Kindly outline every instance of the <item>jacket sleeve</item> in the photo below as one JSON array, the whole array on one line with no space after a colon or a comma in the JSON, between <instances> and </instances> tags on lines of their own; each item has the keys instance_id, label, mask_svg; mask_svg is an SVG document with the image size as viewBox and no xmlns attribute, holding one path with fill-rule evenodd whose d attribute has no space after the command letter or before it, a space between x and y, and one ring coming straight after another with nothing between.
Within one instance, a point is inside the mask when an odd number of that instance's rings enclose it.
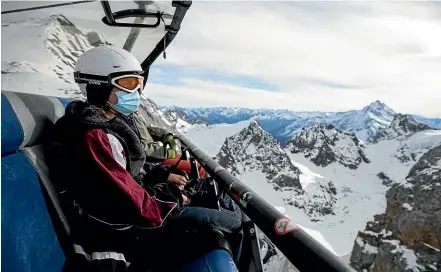
<instances>
[{"instance_id":1,"label":"jacket sleeve","mask_svg":"<svg viewBox=\"0 0 441 272\"><path fill-rule=\"evenodd\" d=\"M144 170L146 171L146 175L143 178L143 183L147 185L151 185L159 183L163 183L167 182L167 179L169 175L172 171L171 170L172 165L159 165L151 163L146 163L144 166Z\"/></svg>"},{"instance_id":2,"label":"jacket sleeve","mask_svg":"<svg viewBox=\"0 0 441 272\"><path fill-rule=\"evenodd\" d=\"M164 202L159 201L138 184L120 163L115 159L115 155L107 135L102 129L94 129L87 132L84 139L80 139L76 147L78 152L81 156L85 169L82 169L87 177L90 184L89 188L92 193L96 197L95 202L100 202L100 207L107 207L117 218L121 218L137 224L156 226L161 225L165 216L168 212L167 209L172 209L177 205L174 203L166 203L168 207L164 207Z\"/></svg>"},{"instance_id":3,"label":"jacket sleeve","mask_svg":"<svg viewBox=\"0 0 441 272\"><path fill-rule=\"evenodd\" d=\"M165 129L159 127L155 127L151 125L150 124L147 128L149 132L149 133L155 141L159 141L163 142L168 135L172 135L173 134Z\"/></svg>"}]
</instances>

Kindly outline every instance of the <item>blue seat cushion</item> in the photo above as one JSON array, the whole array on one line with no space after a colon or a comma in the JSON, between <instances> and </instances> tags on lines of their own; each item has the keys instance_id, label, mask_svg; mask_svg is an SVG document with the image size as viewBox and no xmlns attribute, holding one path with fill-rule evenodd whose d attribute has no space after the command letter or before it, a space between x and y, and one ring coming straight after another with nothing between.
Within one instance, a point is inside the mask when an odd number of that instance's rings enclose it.
<instances>
[{"instance_id":1,"label":"blue seat cushion","mask_svg":"<svg viewBox=\"0 0 441 272\"><path fill-rule=\"evenodd\" d=\"M2 213L1 224L1 236L2 248L1 252L2 264L2 271L15 272L60 272L66 259L60 246L50 218L40 185L39 178L32 165L24 154L20 152L7 156L1 158L1 194L2 202L1 209Z\"/></svg>"},{"instance_id":2,"label":"blue seat cushion","mask_svg":"<svg viewBox=\"0 0 441 272\"><path fill-rule=\"evenodd\" d=\"M2 156L6 154L13 153L19 148L22 143L24 139L24 135L23 130L19 121L9 101L2 92L1 97L1 150Z\"/></svg>"}]
</instances>

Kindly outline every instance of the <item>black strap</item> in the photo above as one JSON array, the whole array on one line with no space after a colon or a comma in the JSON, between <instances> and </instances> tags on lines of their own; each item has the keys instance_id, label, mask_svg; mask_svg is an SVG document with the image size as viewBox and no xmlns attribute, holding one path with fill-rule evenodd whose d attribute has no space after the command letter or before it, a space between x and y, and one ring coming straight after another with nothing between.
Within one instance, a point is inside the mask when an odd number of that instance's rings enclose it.
<instances>
[{"instance_id":1,"label":"black strap","mask_svg":"<svg viewBox=\"0 0 441 272\"><path fill-rule=\"evenodd\" d=\"M108 76L102 76L90 74L82 73L78 71L77 71L73 73L74 75L75 82L79 84L82 83L92 84L99 85L110 85L110 81Z\"/></svg>"}]
</instances>

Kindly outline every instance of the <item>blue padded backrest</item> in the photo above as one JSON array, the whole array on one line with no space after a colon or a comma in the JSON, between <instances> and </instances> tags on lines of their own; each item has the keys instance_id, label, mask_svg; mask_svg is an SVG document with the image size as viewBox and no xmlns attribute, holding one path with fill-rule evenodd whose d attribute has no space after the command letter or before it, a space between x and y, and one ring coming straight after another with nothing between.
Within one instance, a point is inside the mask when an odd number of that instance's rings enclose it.
<instances>
[{"instance_id":1,"label":"blue padded backrest","mask_svg":"<svg viewBox=\"0 0 441 272\"><path fill-rule=\"evenodd\" d=\"M17 150L20 146L24 139L24 134L22 128L16 115L8 99L7 99L2 92L1 99L1 151L2 155L11 153Z\"/></svg>"},{"instance_id":2,"label":"blue padded backrest","mask_svg":"<svg viewBox=\"0 0 441 272\"><path fill-rule=\"evenodd\" d=\"M55 121L64 114L64 106L70 101L66 100L61 101L54 97L48 97L30 94L1 91L1 120L2 124L1 141L2 156L1 161L1 236L2 248L1 252L2 264L2 271L19 272L57 272L61 271L65 261L65 257L57 237L48 209L48 205L54 206L51 200L46 203L44 195L48 195L48 189L52 185L47 178L47 171L45 167L45 159L41 152L32 152L41 150L43 146L37 146L51 130ZM40 181L45 178L45 187Z\"/></svg>"},{"instance_id":3,"label":"blue padded backrest","mask_svg":"<svg viewBox=\"0 0 441 272\"><path fill-rule=\"evenodd\" d=\"M65 258L59 243L47 209L40 184L38 175L33 166L23 153L19 152L1 158L1 210L2 214L1 223L1 238L2 248L1 252L2 266L2 271L15 272L60 272L64 264Z\"/></svg>"},{"instance_id":4,"label":"blue padded backrest","mask_svg":"<svg viewBox=\"0 0 441 272\"><path fill-rule=\"evenodd\" d=\"M2 131L1 136L2 146L2 156L13 153L19 148L38 144L42 143L45 136L58 118L64 115L65 104L69 101L63 98L63 104L58 98L31 94L10 92L2 91L2 106L1 113Z\"/></svg>"}]
</instances>

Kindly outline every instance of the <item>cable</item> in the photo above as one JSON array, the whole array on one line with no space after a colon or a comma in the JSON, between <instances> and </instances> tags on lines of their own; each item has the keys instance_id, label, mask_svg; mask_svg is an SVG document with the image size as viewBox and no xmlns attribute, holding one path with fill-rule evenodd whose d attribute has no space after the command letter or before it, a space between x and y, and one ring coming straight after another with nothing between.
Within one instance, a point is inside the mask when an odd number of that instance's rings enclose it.
<instances>
[{"instance_id":1,"label":"cable","mask_svg":"<svg viewBox=\"0 0 441 272\"><path fill-rule=\"evenodd\" d=\"M6 14L19 12L35 10L49 8L62 6L69 5L81 4L83 3L94 2L97 0L87 0L83 1L79 1L64 3L48 5L42 6L34 7L19 9L4 11L1 12L1 14Z\"/></svg>"}]
</instances>

